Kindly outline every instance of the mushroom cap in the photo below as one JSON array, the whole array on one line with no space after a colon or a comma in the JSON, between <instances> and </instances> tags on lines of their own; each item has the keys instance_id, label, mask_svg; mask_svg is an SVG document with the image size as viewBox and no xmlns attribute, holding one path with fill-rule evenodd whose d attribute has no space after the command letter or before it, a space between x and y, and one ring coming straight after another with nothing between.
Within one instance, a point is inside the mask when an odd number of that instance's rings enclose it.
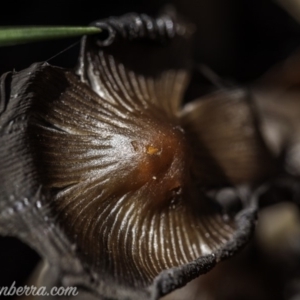
<instances>
[{"instance_id":1,"label":"mushroom cap","mask_svg":"<svg viewBox=\"0 0 300 300\"><path fill-rule=\"evenodd\" d=\"M1 206L4 212L0 216L3 232L19 236L31 245L62 274L76 270L79 280L84 278L83 274L93 274L97 281L88 287L107 297L136 299L141 291L154 298L171 291L212 268L216 262L230 256L245 244L251 234L255 216L255 207L249 202L240 214L231 216L225 215L220 205L204 192L208 187L260 180L261 172L269 164L268 153L255 130L253 116L244 98L218 96L216 102L224 106L221 110L210 101L199 102L182 110L181 104L189 76L191 27L168 13L153 19L144 15L131 14L118 18L111 18L94 24L108 31L106 39L84 36L77 73L38 62L22 72L5 74L1 77L0 120ZM218 131L223 125L216 117L237 107L241 110L229 120L229 130ZM218 140L223 145L229 144L236 150L230 164L226 162L228 150L218 151ZM26 203L26 209L13 209L19 202ZM236 161L241 172L234 173L231 167ZM206 116L206 112L214 117L212 124ZM109 282L109 288L103 288L103 282ZM60 265L60 257L66 259ZM245 127L236 125L245 122ZM26 214L28 219L20 217ZM209 133L214 133L210 140Z\"/></svg>"}]
</instances>

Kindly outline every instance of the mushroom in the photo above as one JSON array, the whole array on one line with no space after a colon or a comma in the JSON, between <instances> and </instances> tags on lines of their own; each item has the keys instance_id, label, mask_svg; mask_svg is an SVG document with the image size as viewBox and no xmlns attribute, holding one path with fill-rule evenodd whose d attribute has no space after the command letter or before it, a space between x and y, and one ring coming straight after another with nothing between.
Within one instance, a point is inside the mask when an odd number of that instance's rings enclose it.
<instances>
[{"instance_id":1,"label":"mushroom","mask_svg":"<svg viewBox=\"0 0 300 300\"><path fill-rule=\"evenodd\" d=\"M18 236L36 250L47 263L47 268L41 280L48 285L76 285L83 288L84 299L92 299L95 295L101 299L156 299L208 271L218 262L232 255L246 243L250 236L254 225L256 208L255 201L250 201L248 193L244 194L242 208L238 213L225 210L224 201L231 197L219 195L223 188L230 189L233 201L238 201L242 196L235 187L243 185L253 188L272 172L273 158L266 147L256 125L256 118L245 91L237 89L214 94L183 105L184 93L189 81L191 70L190 44L193 27L180 20L172 13L165 13L155 18L134 14L93 23L104 30L104 35L83 38L79 63L76 72L39 62L22 71L4 74L1 78L0 103L0 234Z\"/></svg>"}]
</instances>

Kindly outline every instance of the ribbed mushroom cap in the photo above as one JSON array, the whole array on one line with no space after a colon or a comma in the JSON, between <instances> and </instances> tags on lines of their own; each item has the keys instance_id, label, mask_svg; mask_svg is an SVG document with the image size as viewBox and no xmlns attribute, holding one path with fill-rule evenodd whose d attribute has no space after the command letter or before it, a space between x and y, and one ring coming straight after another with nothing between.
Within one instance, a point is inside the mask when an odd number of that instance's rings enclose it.
<instances>
[{"instance_id":1,"label":"ribbed mushroom cap","mask_svg":"<svg viewBox=\"0 0 300 300\"><path fill-rule=\"evenodd\" d=\"M78 73L45 64L36 64L25 70L2 78L1 85L1 136L0 157L4 167L0 179L6 178L3 190L8 196L8 190L17 188L13 181L27 185L28 193L40 186L57 224L75 246L79 256L94 272L126 286L147 287L165 269L188 266L189 270L182 268L181 277L187 277L161 289L161 293L165 293L207 270L217 261L229 256L247 240L254 215L252 211L243 228L239 228L237 219L223 215L222 208L203 192L210 187L214 187L259 181L269 162L267 152L255 128L255 121L244 94L235 93L221 94L210 100L199 101L182 108L183 95L189 79L189 50L191 27L166 14L155 19L135 14L106 20L94 24L107 30L108 36L105 40L99 38L84 38ZM208 256L207 262L200 266L195 260Z\"/></svg>"}]
</instances>

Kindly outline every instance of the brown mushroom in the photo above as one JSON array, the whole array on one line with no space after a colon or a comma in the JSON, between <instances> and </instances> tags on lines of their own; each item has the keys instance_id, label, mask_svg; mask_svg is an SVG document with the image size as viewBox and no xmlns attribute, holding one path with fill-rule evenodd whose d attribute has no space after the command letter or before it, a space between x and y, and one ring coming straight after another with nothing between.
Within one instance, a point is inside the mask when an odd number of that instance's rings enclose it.
<instances>
[{"instance_id":1,"label":"brown mushroom","mask_svg":"<svg viewBox=\"0 0 300 300\"><path fill-rule=\"evenodd\" d=\"M252 206L237 216L225 216L220 205L205 193L208 189L260 182L272 169L272 160L256 128L254 115L243 91L220 93L182 107L183 95L190 76L190 42L192 27L167 14L154 19L144 15L131 14L120 18L113 18L93 24L108 31L106 39L84 38L78 73L41 63L36 64L21 72L6 74L1 78L0 125L1 201L5 211L0 219L4 233L19 235L35 248L63 274L76 266L80 279L86 267L97 279L91 288L110 298L131 298L120 288L106 292L102 282L112 282L133 291L149 291L153 298L165 294L207 271L217 262L231 255L248 240L254 220L255 210ZM18 221L18 216L24 214L24 210L8 209L27 198L29 220ZM61 250L64 254L65 261L59 265ZM14 229L15 224L27 224L22 228ZM49 230L49 218L54 229ZM38 224L34 235L33 224ZM44 245L52 245L50 251ZM42 245L43 238L48 242Z\"/></svg>"}]
</instances>

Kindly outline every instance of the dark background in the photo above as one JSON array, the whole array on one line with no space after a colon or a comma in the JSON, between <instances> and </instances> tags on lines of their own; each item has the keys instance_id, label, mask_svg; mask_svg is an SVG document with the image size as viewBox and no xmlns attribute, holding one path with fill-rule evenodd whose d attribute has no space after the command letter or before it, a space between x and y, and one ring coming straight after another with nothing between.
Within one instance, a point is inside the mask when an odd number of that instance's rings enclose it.
<instances>
[{"instance_id":1,"label":"dark background","mask_svg":"<svg viewBox=\"0 0 300 300\"><path fill-rule=\"evenodd\" d=\"M4 1L0 10L0 26L17 25L86 25L95 20L114 15L118 15L129 12L145 12L153 15L167 3L173 3L180 13L197 25L195 56L196 60L207 64L221 76L242 82L254 79L277 61L285 57L299 45L299 25L271 0L175 0L171 1L161 0L126 0L122 1L112 0L103 1L77 0L42 0L26 0ZM62 41L52 41L14 47L8 47L0 49L0 73L14 69L19 70L28 66L33 62L46 60L80 39L67 39ZM61 55L50 63L70 67L74 66L78 52L78 46Z\"/></svg>"},{"instance_id":2,"label":"dark background","mask_svg":"<svg viewBox=\"0 0 300 300\"><path fill-rule=\"evenodd\" d=\"M48 1L33 0L29 1L17 0L13 1L2 1L0 11L0 26L21 25L86 25L95 20L132 11L154 14L166 3L173 3L177 10L189 20L197 25L194 56L195 62L207 64L218 74L223 78L241 84L250 82L258 77L277 62L283 59L298 48L300 41L300 26L284 11L270 0L177 0L171 1L151 0L126 0L122 1L110 0L104 1L74 0ZM0 286L10 286L12 282L16 280L18 284L24 284L26 279L38 260L37 254L20 242L12 238L0 238ZM56 41L44 42L27 45L0 48L0 74L14 69L18 71L37 61L44 61L60 52L79 40L79 38ZM77 45L59 55L51 60L51 64L72 68L76 63L80 44Z\"/></svg>"}]
</instances>

